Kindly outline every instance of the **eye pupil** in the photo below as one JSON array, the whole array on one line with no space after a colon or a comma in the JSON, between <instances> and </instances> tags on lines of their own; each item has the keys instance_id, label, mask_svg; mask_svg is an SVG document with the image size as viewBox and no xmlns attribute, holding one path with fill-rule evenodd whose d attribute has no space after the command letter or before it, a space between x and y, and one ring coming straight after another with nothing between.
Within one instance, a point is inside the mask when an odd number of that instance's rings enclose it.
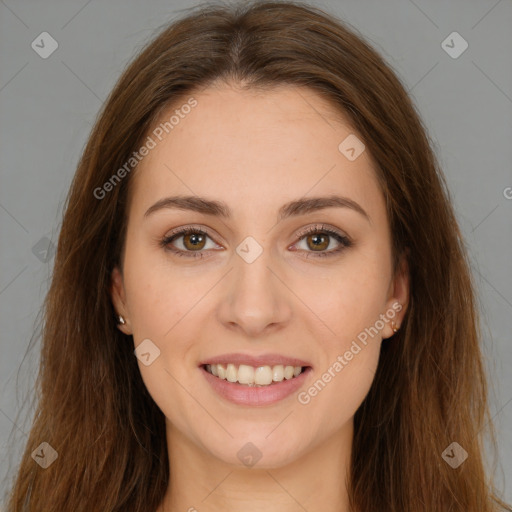
<instances>
[{"instance_id":1,"label":"eye pupil","mask_svg":"<svg viewBox=\"0 0 512 512\"><path fill-rule=\"evenodd\" d=\"M328 237L322 234L316 234L309 237L309 238L313 240L313 248L318 249L325 249L329 244L327 240L327 244L325 241L329 238Z\"/></svg>"},{"instance_id":2,"label":"eye pupil","mask_svg":"<svg viewBox=\"0 0 512 512\"><path fill-rule=\"evenodd\" d=\"M198 249L196 248L202 249L202 245L200 248L199 246L202 242L204 245L204 235L196 233L192 233L184 236L184 244L188 249L188 242L192 244L192 249Z\"/></svg>"},{"instance_id":3,"label":"eye pupil","mask_svg":"<svg viewBox=\"0 0 512 512\"><path fill-rule=\"evenodd\" d=\"M336 255L346 248L352 245L350 241L336 231L315 226L305 233L296 235L302 243L306 243L308 250L302 252L308 253L310 257L314 253L318 253L313 256L325 256ZM163 239L160 243L163 247L180 256L201 257L205 257L203 252L207 239L211 237L201 229L189 228L180 231ZM330 244L331 239L335 239L338 243L339 247L335 250L327 251ZM180 239L184 249L172 248L174 239Z\"/></svg>"}]
</instances>

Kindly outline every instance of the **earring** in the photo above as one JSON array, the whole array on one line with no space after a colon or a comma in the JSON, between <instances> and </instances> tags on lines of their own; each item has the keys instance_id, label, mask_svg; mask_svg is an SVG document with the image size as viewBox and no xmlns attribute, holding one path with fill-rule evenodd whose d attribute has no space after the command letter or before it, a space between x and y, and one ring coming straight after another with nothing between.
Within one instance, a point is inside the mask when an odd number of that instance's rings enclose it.
<instances>
[{"instance_id":1,"label":"earring","mask_svg":"<svg viewBox=\"0 0 512 512\"><path fill-rule=\"evenodd\" d=\"M399 331L399 327L397 326L396 325L394 321L392 321L391 324L392 329L394 333L398 332Z\"/></svg>"},{"instance_id":2,"label":"earring","mask_svg":"<svg viewBox=\"0 0 512 512\"><path fill-rule=\"evenodd\" d=\"M123 325L127 323L126 322L123 316L121 315L119 315L118 318L118 322Z\"/></svg>"}]
</instances>

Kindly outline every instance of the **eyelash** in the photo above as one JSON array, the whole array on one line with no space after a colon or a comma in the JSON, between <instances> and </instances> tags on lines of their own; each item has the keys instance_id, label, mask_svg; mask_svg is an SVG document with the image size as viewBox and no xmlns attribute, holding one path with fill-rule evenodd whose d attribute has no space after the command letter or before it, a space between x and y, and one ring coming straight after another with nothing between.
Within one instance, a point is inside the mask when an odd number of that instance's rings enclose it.
<instances>
[{"instance_id":1,"label":"eyelash","mask_svg":"<svg viewBox=\"0 0 512 512\"><path fill-rule=\"evenodd\" d=\"M336 239L340 245L337 249L321 252L305 251L310 254L305 257L328 257L336 255L345 249L352 246L350 239L337 231L323 225L316 225L310 227L303 231L295 235L300 241L309 235L314 234L323 234L328 235ZM212 238L206 230L190 226L188 227L180 228L162 239L159 245L166 250L171 252L181 257L204 258L204 251L185 251L174 248L170 245L175 239L188 234L196 234L205 236Z\"/></svg>"}]
</instances>

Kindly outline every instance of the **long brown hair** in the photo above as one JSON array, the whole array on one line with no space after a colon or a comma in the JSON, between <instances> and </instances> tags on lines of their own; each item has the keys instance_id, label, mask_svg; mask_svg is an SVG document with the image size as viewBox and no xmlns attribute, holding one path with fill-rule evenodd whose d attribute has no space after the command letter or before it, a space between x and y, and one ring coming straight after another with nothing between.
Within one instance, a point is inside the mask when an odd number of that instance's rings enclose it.
<instances>
[{"instance_id":1,"label":"long brown hair","mask_svg":"<svg viewBox=\"0 0 512 512\"><path fill-rule=\"evenodd\" d=\"M97 198L100 189L141 145L163 109L217 80L231 81L246 88L270 87L282 84L309 87L329 100L336 111L348 117L378 165L378 178L387 204L395 261L407 250L411 281L409 307L401 329L390 343L384 343L374 383L356 415L349 492L353 511L407 512L436 511L488 512L510 508L500 500L484 466L482 438L485 426L495 444L488 404L475 295L468 260L447 187L420 117L399 79L379 55L354 28L319 9L300 2L248 2L236 5L202 5L165 28L128 66L102 108L80 160L68 196L55 259L51 286L45 301L40 371L37 378L38 404L30 434L10 496L8 511L152 511L161 503L169 480L164 416L145 389L133 352L133 340L117 329L109 291L111 270L121 263L132 172L111 187L105 197ZM45 470L35 463L30 454L44 441L59 453L56 461ZM444 461L441 453L454 441L468 453L468 457L456 470Z\"/></svg>"}]
</instances>

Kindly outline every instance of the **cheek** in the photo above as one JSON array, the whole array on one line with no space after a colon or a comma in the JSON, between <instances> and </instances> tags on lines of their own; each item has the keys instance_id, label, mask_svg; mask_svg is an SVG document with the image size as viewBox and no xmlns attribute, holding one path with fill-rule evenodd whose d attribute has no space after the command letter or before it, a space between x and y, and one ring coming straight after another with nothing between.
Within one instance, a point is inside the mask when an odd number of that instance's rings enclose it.
<instances>
[{"instance_id":1,"label":"cheek","mask_svg":"<svg viewBox=\"0 0 512 512\"><path fill-rule=\"evenodd\" d=\"M189 395L184 392L180 383L185 383L190 371L190 362L195 359L192 350L200 332L200 322L195 321L200 310L198 302L205 293L195 280L186 279L162 258L158 261L152 260L146 255L133 250L125 264L125 284L134 346L138 347L145 343L149 350L143 350L150 353L150 364L146 365L139 357L138 364L140 373L147 390L164 414L186 430L187 426L177 411L187 410L187 420L192 423L196 416L200 417L201 411L191 406ZM187 389L191 389L191 385L187 381ZM155 345L146 343L147 338Z\"/></svg>"},{"instance_id":2,"label":"cheek","mask_svg":"<svg viewBox=\"0 0 512 512\"><path fill-rule=\"evenodd\" d=\"M360 253L341 267L339 273L330 281L325 293L317 295L317 308L322 312L321 317L332 332L324 339L327 358L322 367L318 369L315 379L302 397L302 403L316 411L326 419L325 427L332 432L354 415L369 391L378 365L382 338L381 316L385 311L390 274L390 261L376 250Z\"/></svg>"},{"instance_id":3,"label":"cheek","mask_svg":"<svg viewBox=\"0 0 512 512\"><path fill-rule=\"evenodd\" d=\"M341 264L338 272L332 272L328 279L309 281L300 295L306 297L305 303L326 328L327 339L331 340L333 349L341 350L362 332L374 326L380 315L385 309L389 280L388 269L374 260L364 259L358 256Z\"/></svg>"},{"instance_id":4,"label":"cheek","mask_svg":"<svg viewBox=\"0 0 512 512\"><path fill-rule=\"evenodd\" d=\"M194 306L201 296L201 287L197 281L184 279L166 258L161 256L157 257L152 252L132 249L125 261L125 284L128 308L133 329L133 334L136 344L145 338L153 338L162 342L172 335L172 331Z\"/></svg>"},{"instance_id":5,"label":"cheek","mask_svg":"<svg viewBox=\"0 0 512 512\"><path fill-rule=\"evenodd\" d=\"M133 329L133 336L136 343L145 338L159 340L163 339L165 335L184 314L180 306L183 302L183 298L176 289L166 286L164 280L152 279L149 272L138 280L135 275L133 281L126 284L131 324Z\"/></svg>"},{"instance_id":6,"label":"cheek","mask_svg":"<svg viewBox=\"0 0 512 512\"><path fill-rule=\"evenodd\" d=\"M381 314L385 312L388 284L388 270L385 262L359 256L340 268L339 272L320 286L315 285L313 293L309 295L308 305L316 314L326 328L321 336L312 324L310 328L311 333L321 344L324 354L321 358L321 365L317 368L315 379L307 389L299 402L307 407L311 406L317 410L329 411L325 416L333 429L349 419L356 411L368 392L378 365L381 343ZM318 326L318 319L313 321Z\"/></svg>"},{"instance_id":7,"label":"cheek","mask_svg":"<svg viewBox=\"0 0 512 512\"><path fill-rule=\"evenodd\" d=\"M361 351L353 356L350 361L344 360L344 364L333 365L307 388L301 398L303 403L309 401L305 406L315 410L314 414L324 418L324 428L333 433L352 418L363 401L371 387L378 364L380 345L380 341L376 340L373 344L363 347L360 343Z\"/></svg>"}]
</instances>

